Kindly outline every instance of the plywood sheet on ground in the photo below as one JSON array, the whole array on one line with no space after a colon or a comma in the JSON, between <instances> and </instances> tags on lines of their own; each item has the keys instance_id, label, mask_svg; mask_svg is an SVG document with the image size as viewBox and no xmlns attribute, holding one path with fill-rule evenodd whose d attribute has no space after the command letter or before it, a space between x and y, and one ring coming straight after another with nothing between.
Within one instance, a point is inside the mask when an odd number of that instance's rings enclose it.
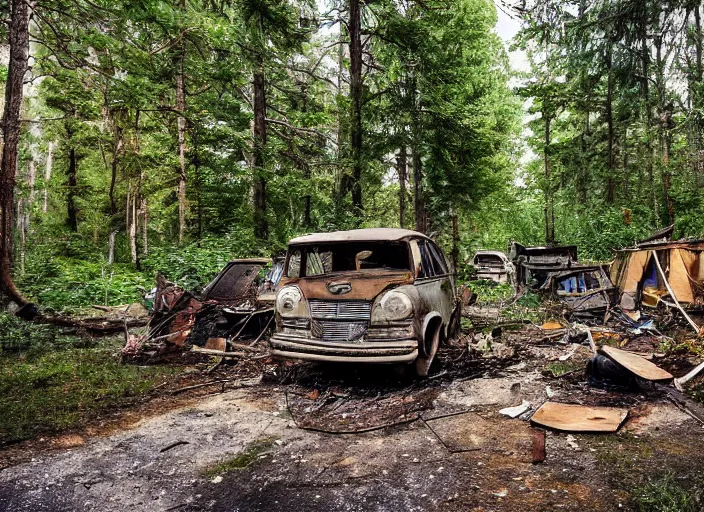
<instances>
[{"instance_id":1,"label":"plywood sheet on ground","mask_svg":"<svg viewBox=\"0 0 704 512\"><path fill-rule=\"evenodd\" d=\"M531 419L532 423L545 427L568 432L616 432L626 418L628 413L627 409L608 407L591 407L587 406L547 402L536 411Z\"/></svg>"},{"instance_id":2,"label":"plywood sheet on ground","mask_svg":"<svg viewBox=\"0 0 704 512\"><path fill-rule=\"evenodd\" d=\"M651 362L638 355L610 346L601 346L601 352L615 361L619 364L639 377L647 380L654 381L668 380L674 378L670 373L660 368Z\"/></svg>"}]
</instances>

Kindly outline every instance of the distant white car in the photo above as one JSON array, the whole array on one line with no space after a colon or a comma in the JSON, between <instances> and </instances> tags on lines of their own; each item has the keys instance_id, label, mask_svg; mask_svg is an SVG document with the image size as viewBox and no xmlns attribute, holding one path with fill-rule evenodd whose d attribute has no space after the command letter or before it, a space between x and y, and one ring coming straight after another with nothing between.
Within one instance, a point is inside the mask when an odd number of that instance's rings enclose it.
<instances>
[{"instance_id":1,"label":"distant white car","mask_svg":"<svg viewBox=\"0 0 704 512\"><path fill-rule=\"evenodd\" d=\"M476 279L481 280L490 280L499 283L512 283L515 272L515 268L509 260L504 252L499 251L481 250L475 253L472 263L476 271Z\"/></svg>"}]
</instances>

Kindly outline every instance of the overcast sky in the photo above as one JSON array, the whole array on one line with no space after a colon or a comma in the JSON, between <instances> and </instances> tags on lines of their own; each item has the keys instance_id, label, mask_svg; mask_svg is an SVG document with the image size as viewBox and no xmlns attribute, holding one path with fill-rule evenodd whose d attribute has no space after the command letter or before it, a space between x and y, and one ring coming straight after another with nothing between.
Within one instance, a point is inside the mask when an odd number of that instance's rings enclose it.
<instances>
[{"instance_id":1,"label":"overcast sky","mask_svg":"<svg viewBox=\"0 0 704 512\"><path fill-rule=\"evenodd\" d=\"M516 35L520 28L520 22L516 19L506 14L498 2L495 0L498 17L498 21L496 27L496 31L506 44L507 49L510 44L512 39ZM525 56L524 52L520 51L509 52L510 61L512 68L517 71L529 71L530 67Z\"/></svg>"}]
</instances>

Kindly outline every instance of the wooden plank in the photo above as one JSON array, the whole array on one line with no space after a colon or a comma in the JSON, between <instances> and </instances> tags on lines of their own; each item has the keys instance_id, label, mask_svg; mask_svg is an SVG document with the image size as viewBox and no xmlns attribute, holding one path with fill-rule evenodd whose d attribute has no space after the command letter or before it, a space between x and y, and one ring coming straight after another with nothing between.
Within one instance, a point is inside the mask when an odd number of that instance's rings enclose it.
<instances>
[{"instance_id":1,"label":"wooden plank","mask_svg":"<svg viewBox=\"0 0 704 512\"><path fill-rule=\"evenodd\" d=\"M672 375L641 356L610 346L602 346L600 350L604 354L637 376L650 381L660 381L673 379Z\"/></svg>"},{"instance_id":2,"label":"wooden plank","mask_svg":"<svg viewBox=\"0 0 704 512\"><path fill-rule=\"evenodd\" d=\"M552 429L571 432L616 432L628 415L627 409L608 407L595 407L547 402L536 411L531 419L532 423Z\"/></svg>"}]
</instances>

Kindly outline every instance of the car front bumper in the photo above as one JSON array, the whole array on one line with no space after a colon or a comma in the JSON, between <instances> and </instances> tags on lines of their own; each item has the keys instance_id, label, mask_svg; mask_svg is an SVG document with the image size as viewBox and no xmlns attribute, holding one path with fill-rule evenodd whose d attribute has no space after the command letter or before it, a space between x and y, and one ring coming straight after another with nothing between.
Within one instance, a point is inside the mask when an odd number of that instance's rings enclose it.
<instances>
[{"instance_id":1,"label":"car front bumper","mask_svg":"<svg viewBox=\"0 0 704 512\"><path fill-rule=\"evenodd\" d=\"M272 355L284 358L317 361L344 362L379 363L412 362L418 355L418 343L415 337L408 335L408 329L373 329L378 333L379 337L374 337L372 331L358 341L340 342L332 342L310 337L310 331L304 330L285 329L274 334L269 341ZM402 333L402 337L393 336Z\"/></svg>"}]
</instances>

